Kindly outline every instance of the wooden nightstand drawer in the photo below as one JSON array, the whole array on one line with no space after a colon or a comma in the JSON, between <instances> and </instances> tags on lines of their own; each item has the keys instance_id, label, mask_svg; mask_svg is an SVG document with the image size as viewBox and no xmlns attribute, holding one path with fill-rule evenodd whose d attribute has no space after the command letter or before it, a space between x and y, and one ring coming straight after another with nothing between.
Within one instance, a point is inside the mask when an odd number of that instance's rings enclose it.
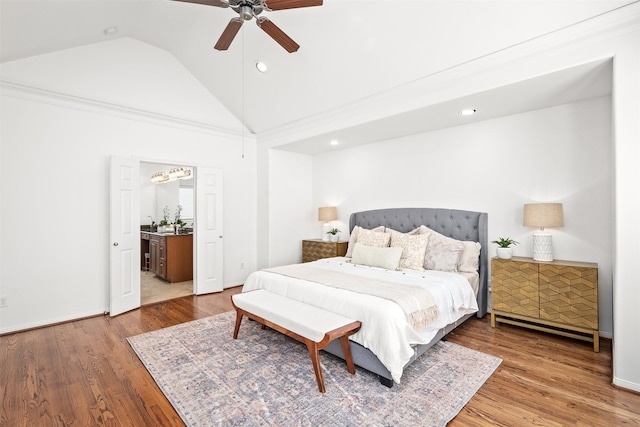
<instances>
[{"instance_id":1,"label":"wooden nightstand drawer","mask_svg":"<svg viewBox=\"0 0 640 427\"><path fill-rule=\"evenodd\" d=\"M302 240L302 262L309 262L324 258L343 256L346 254L348 242L330 242L317 239L310 240Z\"/></svg>"}]
</instances>

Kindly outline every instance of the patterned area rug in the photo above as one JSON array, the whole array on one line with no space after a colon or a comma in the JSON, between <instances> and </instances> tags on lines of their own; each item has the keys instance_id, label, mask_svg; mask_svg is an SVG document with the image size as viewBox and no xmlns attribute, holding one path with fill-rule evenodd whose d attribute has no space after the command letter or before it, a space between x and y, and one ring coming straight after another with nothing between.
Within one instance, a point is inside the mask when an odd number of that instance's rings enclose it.
<instances>
[{"instance_id":1,"label":"patterned area rug","mask_svg":"<svg viewBox=\"0 0 640 427\"><path fill-rule=\"evenodd\" d=\"M443 426L454 418L500 364L501 359L448 342L439 342L406 370L400 383L390 389L380 384L376 376L360 368L354 377L348 373L344 361L325 352L320 354L325 380L326 394L319 393L306 346L270 329L262 330L258 324L244 318L237 341L232 338L235 313L230 312L127 338L130 344L164 393L188 426L421 426Z\"/></svg>"}]
</instances>

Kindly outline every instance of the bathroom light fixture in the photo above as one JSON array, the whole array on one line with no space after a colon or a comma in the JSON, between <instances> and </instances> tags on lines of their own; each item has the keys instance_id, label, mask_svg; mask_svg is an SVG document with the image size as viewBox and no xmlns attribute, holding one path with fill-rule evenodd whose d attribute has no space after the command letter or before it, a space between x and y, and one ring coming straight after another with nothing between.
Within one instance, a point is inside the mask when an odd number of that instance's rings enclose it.
<instances>
[{"instance_id":1,"label":"bathroom light fixture","mask_svg":"<svg viewBox=\"0 0 640 427\"><path fill-rule=\"evenodd\" d=\"M169 176L163 172L157 172L151 175L151 182L157 183L161 183L165 182L169 180Z\"/></svg>"},{"instance_id":2,"label":"bathroom light fixture","mask_svg":"<svg viewBox=\"0 0 640 427\"><path fill-rule=\"evenodd\" d=\"M163 172L164 171L157 172L151 175L151 182L158 184L177 180L182 179L192 179L192 171L190 168L180 167L174 167L169 170L169 173Z\"/></svg>"},{"instance_id":3,"label":"bathroom light fixture","mask_svg":"<svg viewBox=\"0 0 640 427\"><path fill-rule=\"evenodd\" d=\"M172 168L169 172L169 178L178 179L183 179L187 178L191 176L191 170L186 168L180 167L175 167L177 168Z\"/></svg>"},{"instance_id":4,"label":"bathroom light fixture","mask_svg":"<svg viewBox=\"0 0 640 427\"><path fill-rule=\"evenodd\" d=\"M340 144L339 140L335 139L333 139L330 141L330 145L335 146Z\"/></svg>"},{"instance_id":5,"label":"bathroom light fixture","mask_svg":"<svg viewBox=\"0 0 640 427\"><path fill-rule=\"evenodd\" d=\"M261 61L257 61L255 64L257 70L262 73L266 73L268 70L268 69L267 65L263 62Z\"/></svg>"},{"instance_id":6,"label":"bathroom light fixture","mask_svg":"<svg viewBox=\"0 0 640 427\"><path fill-rule=\"evenodd\" d=\"M460 111L460 114L464 116L469 116L474 114L478 111L475 109L464 109Z\"/></svg>"}]
</instances>

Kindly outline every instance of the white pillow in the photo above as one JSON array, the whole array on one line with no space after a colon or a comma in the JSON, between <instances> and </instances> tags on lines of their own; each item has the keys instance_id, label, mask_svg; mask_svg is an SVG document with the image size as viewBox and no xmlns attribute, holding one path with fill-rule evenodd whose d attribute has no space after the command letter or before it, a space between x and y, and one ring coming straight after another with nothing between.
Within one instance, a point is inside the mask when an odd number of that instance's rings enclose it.
<instances>
[{"instance_id":1,"label":"white pillow","mask_svg":"<svg viewBox=\"0 0 640 427\"><path fill-rule=\"evenodd\" d=\"M472 273L478 272L479 268L479 259L481 246L480 243L473 241L462 241L464 247L459 258L457 266L457 271L461 272L465 272Z\"/></svg>"},{"instance_id":2,"label":"white pillow","mask_svg":"<svg viewBox=\"0 0 640 427\"><path fill-rule=\"evenodd\" d=\"M355 226L351 233L349 240L347 252L346 251L345 257L349 258L351 257L356 243L359 230L364 228L359 226ZM382 232L386 231L384 226L380 226L370 230L373 231L378 232Z\"/></svg>"},{"instance_id":3,"label":"white pillow","mask_svg":"<svg viewBox=\"0 0 640 427\"><path fill-rule=\"evenodd\" d=\"M357 242L355 243L351 262L354 264L378 267L390 270L397 270L399 266L401 256L403 251L401 247L381 247L367 246Z\"/></svg>"},{"instance_id":4,"label":"white pillow","mask_svg":"<svg viewBox=\"0 0 640 427\"><path fill-rule=\"evenodd\" d=\"M457 264L464 246L463 242L447 237L430 229L423 225L420 229L420 234L429 234L429 243L426 251L425 258L424 268L428 270L434 270L454 272L457 271Z\"/></svg>"},{"instance_id":5,"label":"white pillow","mask_svg":"<svg viewBox=\"0 0 640 427\"><path fill-rule=\"evenodd\" d=\"M379 232L368 230L363 228L359 230L357 238L357 242L367 246L382 247L388 247L390 240L391 236L389 233Z\"/></svg>"},{"instance_id":6,"label":"white pillow","mask_svg":"<svg viewBox=\"0 0 640 427\"><path fill-rule=\"evenodd\" d=\"M391 233L391 238L390 247L402 247L402 256L400 260L400 268L404 268L421 271L424 269L425 256L430 236L427 234L422 234L412 235L397 232Z\"/></svg>"}]
</instances>

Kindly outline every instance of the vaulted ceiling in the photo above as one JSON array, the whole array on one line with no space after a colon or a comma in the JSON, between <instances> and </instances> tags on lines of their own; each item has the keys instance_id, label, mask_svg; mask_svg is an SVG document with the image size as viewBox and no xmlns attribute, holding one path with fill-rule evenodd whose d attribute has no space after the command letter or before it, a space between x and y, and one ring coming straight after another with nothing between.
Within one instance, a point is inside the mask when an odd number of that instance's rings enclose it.
<instances>
[{"instance_id":1,"label":"vaulted ceiling","mask_svg":"<svg viewBox=\"0 0 640 427\"><path fill-rule=\"evenodd\" d=\"M168 0L0 0L0 63L120 37L131 37L170 52L234 115L254 133L271 132L282 127L407 84L593 17L634 2L627 0L326 0L322 6L263 13L302 46L296 53L288 53L252 22L245 23L228 51L216 51L213 47L229 20L237 14L230 9ZM268 65L268 73L259 73L255 67L255 61L262 61ZM104 30L113 26L118 30L113 34L105 34Z\"/></svg>"}]
</instances>

